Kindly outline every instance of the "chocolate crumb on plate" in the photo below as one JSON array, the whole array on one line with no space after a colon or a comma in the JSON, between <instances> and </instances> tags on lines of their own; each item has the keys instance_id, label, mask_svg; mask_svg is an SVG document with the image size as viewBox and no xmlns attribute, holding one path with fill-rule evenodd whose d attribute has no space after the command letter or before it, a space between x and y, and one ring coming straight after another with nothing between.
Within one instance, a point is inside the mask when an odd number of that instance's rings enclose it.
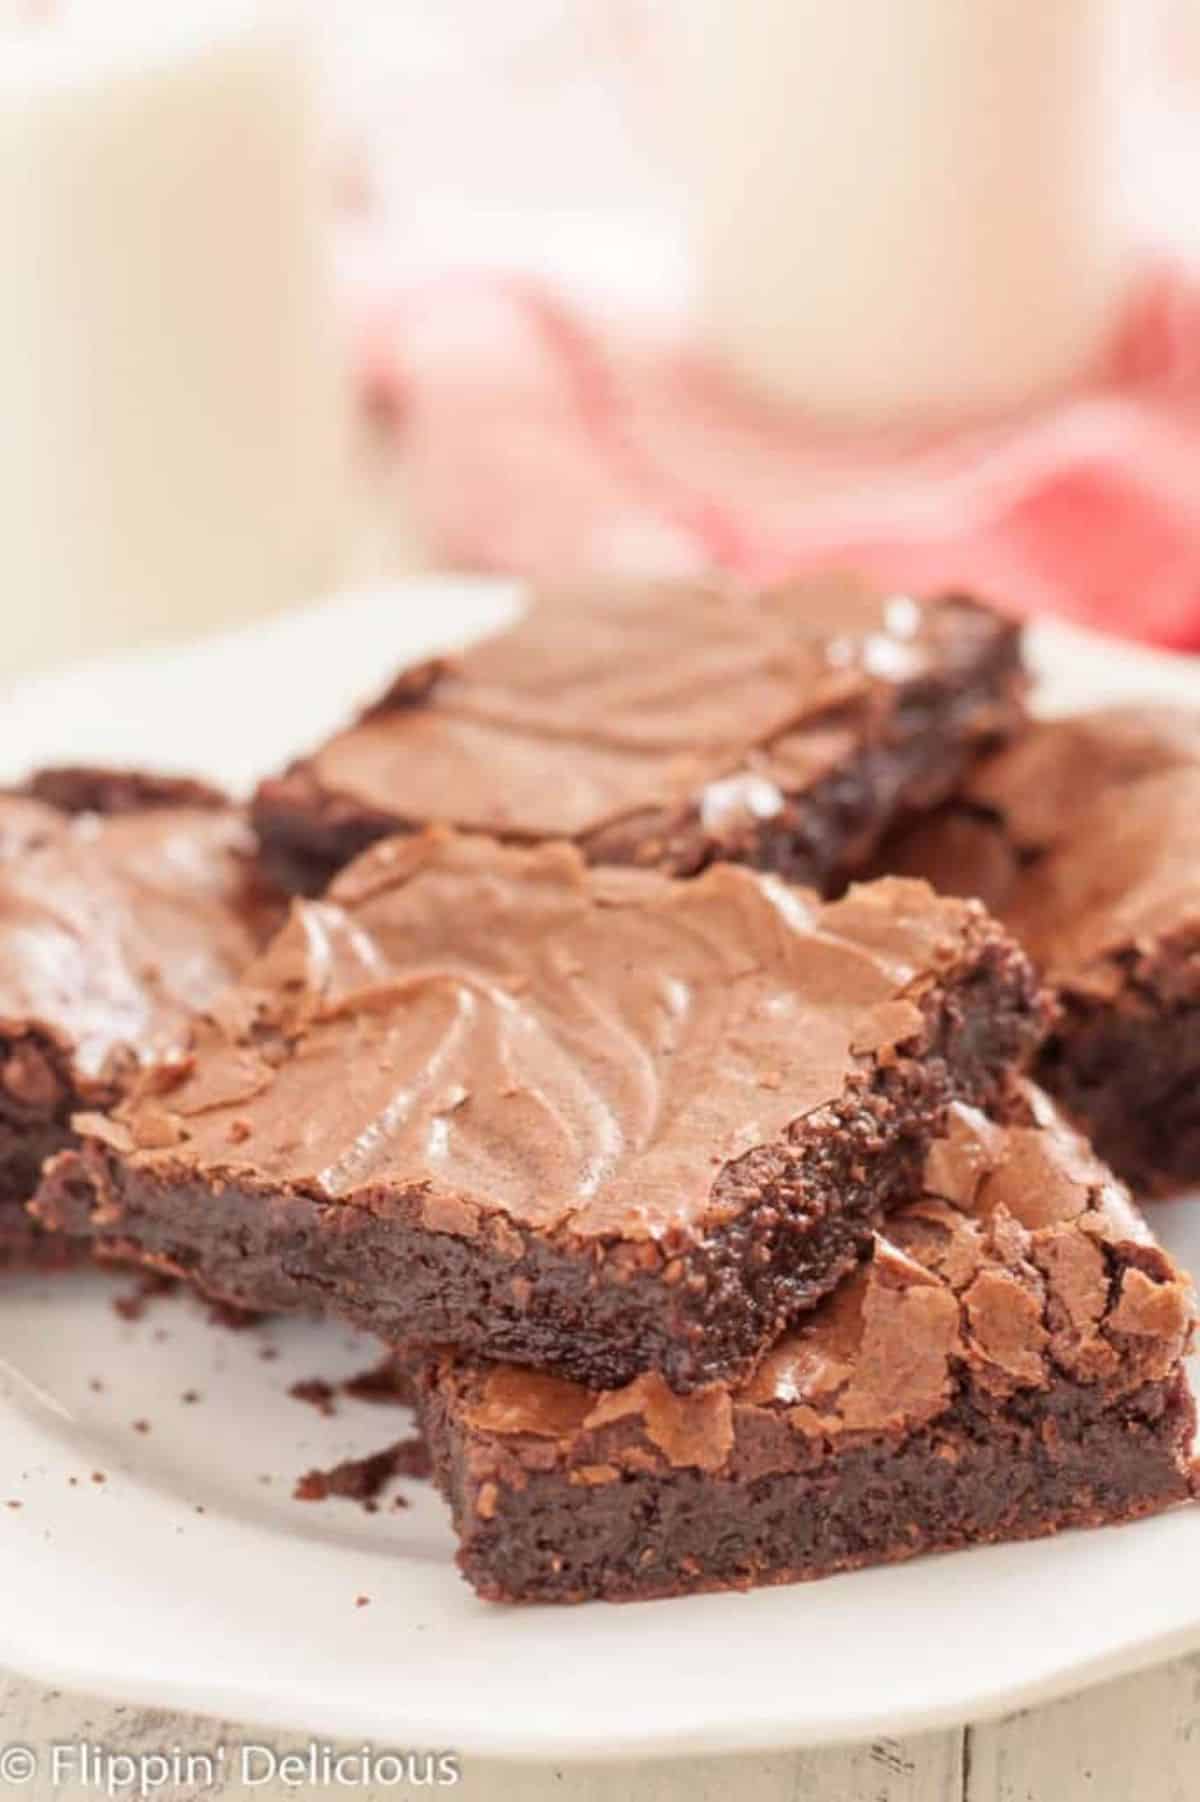
<instances>
[{"instance_id":1,"label":"chocolate crumb on plate","mask_svg":"<svg viewBox=\"0 0 1200 1802\"><path fill-rule=\"evenodd\" d=\"M149 1304L153 1301L176 1293L180 1287L177 1279L153 1271L141 1274L132 1290L113 1297L112 1304L113 1310L123 1319L129 1322L136 1322L143 1318Z\"/></svg>"},{"instance_id":2,"label":"chocolate crumb on plate","mask_svg":"<svg viewBox=\"0 0 1200 1802\"><path fill-rule=\"evenodd\" d=\"M336 1412L335 1399L336 1392L334 1386L319 1377L294 1382L288 1389L288 1396L315 1407L323 1416L331 1416Z\"/></svg>"},{"instance_id":3,"label":"chocolate crumb on plate","mask_svg":"<svg viewBox=\"0 0 1200 1802\"><path fill-rule=\"evenodd\" d=\"M412 1449L414 1442L406 1439L362 1458L345 1460L328 1469L313 1469L298 1479L293 1492L294 1499L307 1502L323 1501L335 1497L349 1499L373 1511L380 1495L394 1476L419 1474L418 1459Z\"/></svg>"}]
</instances>

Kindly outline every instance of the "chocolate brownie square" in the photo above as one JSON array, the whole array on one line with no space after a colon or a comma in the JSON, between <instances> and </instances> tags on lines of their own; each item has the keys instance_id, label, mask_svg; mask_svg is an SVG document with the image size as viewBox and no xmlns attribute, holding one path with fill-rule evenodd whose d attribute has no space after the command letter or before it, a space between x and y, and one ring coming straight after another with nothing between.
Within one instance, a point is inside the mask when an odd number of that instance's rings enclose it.
<instances>
[{"instance_id":1,"label":"chocolate brownie square","mask_svg":"<svg viewBox=\"0 0 1200 1802\"><path fill-rule=\"evenodd\" d=\"M484 838L434 830L380 842L340 876L323 902L297 902L274 944L198 1031L180 1077L83 1124L84 1148L52 1164L35 1209L50 1224L195 1280L215 1297L255 1310L322 1304L388 1340L446 1341L611 1386L652 1368L681 1390L740 1369L855 1263L884 1209L910 1194L951 1096L986 1097L1043 1026L1040 998L1023 954L976 905L936 899L925 885L895 881L857 889L833 905L758 873L723 864L686 883L651 871L589 867L570 845L510 848Z\"/></svg>"},{"instance_id":2,"label":"chocolate brownie square","mask_svg":"<svg viewBox=\"0 0 1200 1802\"><path fill-rule=\"evenodd\" d=\"M1194 1326L1191 1284L1155 1242L1124 1191L1040 1095L1029 1093L1023 1122L1002 1125L959 1105L925 1166L925 1196L893 1214L876 1236L872 1257L771 1349L749 1380L674 1396L654 1373L610 1392L454 1351L431 1353L417 1364L418 1406L438 1481L451 1504L464 1575L485 1599L514 1602L625 1600L802 1580L915 1555L1122 1521L1187 1499L1195 1410L1182 1363Z\"/></svg>"},{"instance_id":3,"label":"chocolate brownie square","mask_svg":"<svg viewBox=\"0 0 1200 1802\"><path fill-rule=\"evenodd\" d=\"M24 1210L47 1156L74 1142L69 1121L77 1110L111 1105L139 1067L179 1053L191 1015L243 970L282 914L256 869L254 836L245 818L200 785L93 771L35 779L26 793L0 795L0 1266L68 1262L77 1248L36 1229ZM111 818L94 811L102 799L115 808ZM64 806L37 798L53 791Z\"/></svg>"},{"instance_id":4,"label":"chocolate brownie square","mask_svg":"<svg viewBox=\"0 0 1200 1802\"><path fill-rule=\"evenodd\" d=\"M1200 712L1122 707L1041 724L1022 741L979 766L959 800L888 847L882 859L894 868L924 874L944 892L981 895L1022 940L1043 973L1057 1004L1057 1017L1039 1058L1040 1078L1089 1129L1102 1155L1138 1190L1154 1192L1200 1182Z\"/></svg>"},{"instance_id":5,"label":"chocolate brownie square","mask_svg":"<svg viewBox=\"0 0 1200 1802\"><path fill-rule=\"evenodd\" d=\"M757 595L699 587L620 587L538 597L515 625L461 655L405 670L368 714L258 790L253 813L271 869L286 887L318 893L335 870L379 836L441 822L518 843L568 838L593 862L639 865L690 876L716 860L741 861L826 890L862 870L887 827L906 809L930 806L950 793L978 750L1006 734L1020 718L1023 686L1017 626L962 596L922 600L870 591L847 578L831 577Z\"/></svg>"}]
</instances>

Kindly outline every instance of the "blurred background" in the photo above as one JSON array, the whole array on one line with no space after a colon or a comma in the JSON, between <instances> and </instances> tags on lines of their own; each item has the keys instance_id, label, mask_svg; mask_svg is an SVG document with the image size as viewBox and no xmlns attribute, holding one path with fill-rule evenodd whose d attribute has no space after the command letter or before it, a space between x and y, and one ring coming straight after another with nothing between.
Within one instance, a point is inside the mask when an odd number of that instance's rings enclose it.
<instances>
[{"instance_id":1,"label":"blurred background","mask_svg":"<svg viewBox=\"0 0 1200 1802\"><path fill-rule=\"evenodd\" d=\"M59 660L238 624L414 564L561 577L718 572L753 583L836 562L915 588L966 585L1021 613L1049 612L1184 649L1200 641L1200 0L676 0L171 0L0 0L0 210L7 223L0 277L0 545L5 546L0 681Z\"/></svg>"}]
</instances>

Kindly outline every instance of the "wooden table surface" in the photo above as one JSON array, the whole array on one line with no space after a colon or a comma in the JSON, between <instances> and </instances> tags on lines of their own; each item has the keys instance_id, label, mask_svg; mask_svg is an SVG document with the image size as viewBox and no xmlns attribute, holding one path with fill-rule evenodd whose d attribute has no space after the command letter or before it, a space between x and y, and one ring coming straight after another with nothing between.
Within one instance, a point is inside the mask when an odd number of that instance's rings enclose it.
<instances>
[{"instance_id":1,"label":"wooden table surface","mask_svg":"<svg viewBox=\"0 0 1200 1802\"><path fill-rule=\"evenodd\" d=\"M523 1765L465 1759L456 1795L493 1802L691 1802L938 1802L1197 1802L1200 1797L1200 1654L1008 1719L910 1739L881 1738L868 1744L806 1752L626 1765ZM223 1745L235 1774L215 1787L173 1786L155 1793L171 1802L218 1802L249 1795L267 1802L334 1794L376 1802L405 1793L436 1793L376 1786L315 1790L274 1783L247 1788L236 1774L236 1749L249 1741L282 1749L300 1748L304 1742L237 1724L185 1717L54 1691L0 1671L0 1744L29 1746L39 1761L40 1771L28 1783L4 1785L0 1754L0 1802L23 1795L33 1802L92 1802L100 1791L76 1780L55 1785L48 1776L50 1746L80 1742L143 1755L181 1749L203 1752ZM423 562L385 446L377 440L365 452L351 581L376 580L411 569Z\"/></svg>"},{"instance_id":2,"label":"wooden table surface","mask_svg":"<svg viewBox=\"0 0 1200 1802\"><path fill-rule=\"evenodd\" d=\"M286 1788L281 1781L248 1788L235 1773L212 1788L172 1787L156 1793L172 1802L224 1802L251 1796L270 1802L338 1795L366 1802L389 1802L399 1794L453 1793L473 1802L729 1802L1194 1802L1200 1794L1200 1654L1003 1721L909 1739L881 1738L868 1744L815 1751L626 1765L534 1765L463 1759L461 1782L451 1792L374 1786L321 1790ZM304 1741L248 1727L105 1703L0 1676L0 1744L28 1746L40 1760L39 1777L21 1786L0 1784L0 1800L25 1795L33 1802L95 1802L98 1791L75 1780L54 1786L48 1777L50 1746L85 1741L113 1752L213 1751L226 1747L226 1769L238 1770L237 1748L247 1742L284 1751L303 1748Z\"/></svg>"}]
</instances>

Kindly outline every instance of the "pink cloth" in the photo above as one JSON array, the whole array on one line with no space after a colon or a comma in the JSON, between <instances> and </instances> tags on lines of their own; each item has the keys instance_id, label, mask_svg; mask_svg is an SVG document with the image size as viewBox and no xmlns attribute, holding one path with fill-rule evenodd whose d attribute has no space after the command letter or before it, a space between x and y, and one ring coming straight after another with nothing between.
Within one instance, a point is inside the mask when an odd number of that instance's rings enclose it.
<instances>
[{"instance_id":1,"label":"pink cloth","mask_svg":"<svg viewBox=\"0 0 1200 1802\"><path fill-rule=\"evenodd\" d=\"M830 564L852 565L890 584L924 590L961 584L1023 614L1045 611L1170 645L1200 647L1200 293L1169 271L1148 282L1105 369L1094 382L1035 415L935 439L853 443L830 439L735 392L696 355L626 326L591 324L541 283L493 275L445 278L365 310L360 338L369 393L396 418L420 520L440 554L455 563L546 578L611 570L677 572L714 567L755 583Z\"/></svg>"}]
</instances>

